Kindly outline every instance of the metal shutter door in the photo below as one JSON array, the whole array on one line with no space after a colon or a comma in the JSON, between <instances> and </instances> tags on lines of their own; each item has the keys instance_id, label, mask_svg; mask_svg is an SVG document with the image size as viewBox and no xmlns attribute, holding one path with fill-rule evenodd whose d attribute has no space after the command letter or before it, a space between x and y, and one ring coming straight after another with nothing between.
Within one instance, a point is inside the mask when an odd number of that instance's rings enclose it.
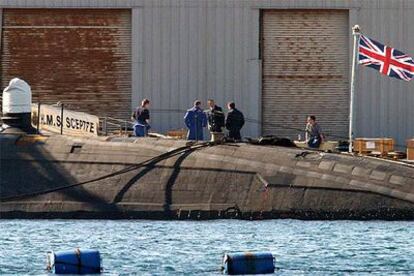
<instances>
[{"instance_id":1,"label":"metal shutter door","mask_svg":"<svg viewBox=\"0 0 414 276\"><path fill-rule=\"evenodd\" d=\"M51 103L63 102L68 108L87 112L102 116L109 116L117 118L129 118L131 106L131 16L129 10L42 9L5 9L3 17L3 25L1 62L2 72L1 77L3 89L10 79L17 76L25 80L32 86L33 102Z\"/></svg>"},{"instance_id":2,"label":"metal shutter door","mask_svg":"<svg viewBox=\"0 0 414 276\"><path fill-rule=\"evenodd\" d=\"M284 137L296 138L299 133L303 132L307 115L315 115L326 134L346 137L348 129L349 91L348 77L349 63L349 44L348 11L330 10L273 10L263 12L262 24L263 66L262 119L263 134L272 134Z\"/></svg>"}]
</instances>

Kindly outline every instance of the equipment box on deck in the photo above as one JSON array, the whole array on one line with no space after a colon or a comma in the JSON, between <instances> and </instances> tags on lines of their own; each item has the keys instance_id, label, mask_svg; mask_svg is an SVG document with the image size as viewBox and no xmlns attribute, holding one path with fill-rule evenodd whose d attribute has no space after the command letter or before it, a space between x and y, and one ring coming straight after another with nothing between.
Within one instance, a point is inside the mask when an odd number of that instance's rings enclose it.
<instances>
[{"instance_id":1,"label":"equipment box on deck","mask_svg":"<svg viewBox=\"0 0 414 276\"><path fill-rule=\"evenodd\" d=\"M407 159L411 161L414 161L414 138L412 139L407 140Z\"/></svg>"},{"instance_id":2,"label":"equipment box on deck","mask_svg":"<svg viewBox=\"0 0 414 276\"><path fill-rule=\"evenodd\" d=\"M377 152L381 154L381 155L385 155L389 152L395 151L394 150L394 139L390 138L356 138L355 140L354 147L354 151L359 153L361 154L373 152Z\"/></svg>"}]
</instances>

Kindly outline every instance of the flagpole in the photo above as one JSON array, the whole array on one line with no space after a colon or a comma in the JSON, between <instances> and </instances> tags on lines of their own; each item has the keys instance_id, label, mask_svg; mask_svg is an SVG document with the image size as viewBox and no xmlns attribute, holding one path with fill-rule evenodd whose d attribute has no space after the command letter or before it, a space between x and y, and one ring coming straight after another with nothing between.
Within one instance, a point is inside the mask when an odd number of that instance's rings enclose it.
<instances>
[{"instance_id":1,"label":"flagpole","mask_svg":"<svg viewBox=\"0 0 414 276\"><path fill-rule=\"evenodd\" d=\"M349 153L353 153L353 121L354 105L355 83L355 75L358 51L358 46L360 35L360 27L356 24L352 29L353 39L354 37L353 50L352 66L351 77L350 100L350 104L349 125Z\"/></svg>"}]
</instances>

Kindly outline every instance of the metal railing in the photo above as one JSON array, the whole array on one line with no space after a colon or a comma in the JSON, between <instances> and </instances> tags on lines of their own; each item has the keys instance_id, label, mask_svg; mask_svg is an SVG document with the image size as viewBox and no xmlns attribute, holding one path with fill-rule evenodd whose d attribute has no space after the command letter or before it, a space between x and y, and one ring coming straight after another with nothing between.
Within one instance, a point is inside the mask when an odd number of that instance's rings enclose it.
<instances>
[{"instance_id":1,"label":"metal railing","mask_svg":"<svg viewBox=\"0 0 414 276\"><path fill-rule=\"evenodd\" d=\"M134 123L128 120L119 119L111 117L99 117L100 125L100 134L103 135L108 136L108 134L117 132L117 134L124 135L128 135L129 131L133 131L132 130Z\"/></svg>"}]
</instances>

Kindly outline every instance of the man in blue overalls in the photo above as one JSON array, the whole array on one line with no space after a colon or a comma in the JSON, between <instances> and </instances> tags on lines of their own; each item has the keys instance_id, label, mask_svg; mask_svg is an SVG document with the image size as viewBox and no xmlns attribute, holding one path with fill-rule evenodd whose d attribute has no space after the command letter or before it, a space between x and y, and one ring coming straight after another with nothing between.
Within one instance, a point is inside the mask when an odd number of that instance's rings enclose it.
<instances>
[{"instance_id":1,"label":"man in blue overalls","mask_svg":"<svg viewBox=\"0 0 414 276\"><path fill-rule=\"evenodd\" d=\"M187 111L184 117L185 123L189 131L187 135L187 139L190 140L203 140L203 128L207 126L207 117L203 110L201 108L201 101L197 100L195 100L193 108L192 108L188 110Z\"/></svg>"}]
</instances>

